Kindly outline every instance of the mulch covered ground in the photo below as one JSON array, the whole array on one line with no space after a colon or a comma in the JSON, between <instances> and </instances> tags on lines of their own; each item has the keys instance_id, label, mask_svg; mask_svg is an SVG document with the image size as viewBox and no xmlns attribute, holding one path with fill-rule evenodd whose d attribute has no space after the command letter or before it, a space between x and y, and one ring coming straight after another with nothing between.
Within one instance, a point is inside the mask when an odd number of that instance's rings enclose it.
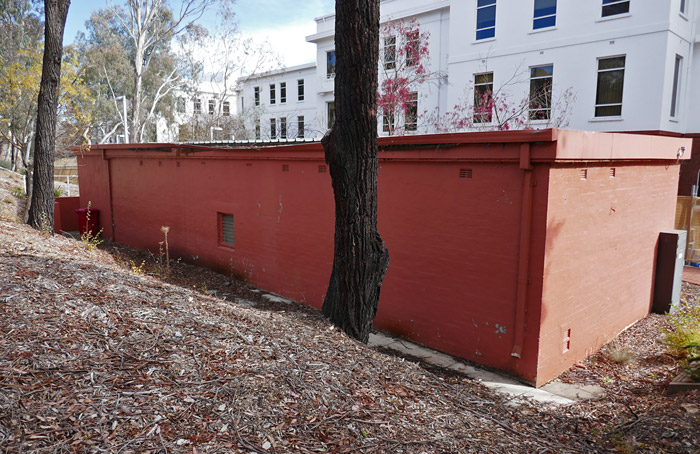
<instances>
[{"instance_id":1,"label":"mulch covered ground","mask_svg":"<svg viewBox=\"0 0 700 454\"><path fill-rule=\"evenodd\" d=\"M375 351L346 337L310 308L267 300L262 292L225 276L183 264L174 264L168 277L155 256L119 245L104 245L97 251L69 238L42 236L24 225L0 220L0 452L218 453L439 453L696 452L700 451L700 395L696 392L667 397L664 389L678 368L661 344L658 332L663 316L650 316L621 335L617 345L632 349L633 360L622 365L602 352L562 376L563 381L604 385L607 395L601 400L556 407L510 401L467 378ZM687 296L698 305L699 286L685 287Z\"/></svg>"}]
</instances>

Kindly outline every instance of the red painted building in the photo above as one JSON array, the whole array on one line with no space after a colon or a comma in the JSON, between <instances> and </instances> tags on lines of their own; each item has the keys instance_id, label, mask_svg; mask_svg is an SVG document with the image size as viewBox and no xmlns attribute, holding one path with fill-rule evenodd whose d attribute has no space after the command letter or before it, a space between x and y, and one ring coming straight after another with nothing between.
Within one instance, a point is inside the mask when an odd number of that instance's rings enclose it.
<instances>
[{"instance_id":1,"label":"red painted building","mask_svg":"<svg viewBox=\"0 0 700 454\"><path fill-rule=\"evenodd\" d=\"M673 228L679 169L678 151L684 146L690 150L690 139L554 130L390 137L380 139L379 170L379 227L392 259L382 290L375 327L442 351L511 373L536 385L543 384L588 355L650 311L657 239L660 231ZM78 154L81 205L98 209L105 238L156 251L162 238L161 226L169 226L170 256L241 276L259 287L320 308L328 282L333 258L333 194L321 147L317 142L295 145L222 147L167 144L100 145Z\"/></svg>"}]
</instances>

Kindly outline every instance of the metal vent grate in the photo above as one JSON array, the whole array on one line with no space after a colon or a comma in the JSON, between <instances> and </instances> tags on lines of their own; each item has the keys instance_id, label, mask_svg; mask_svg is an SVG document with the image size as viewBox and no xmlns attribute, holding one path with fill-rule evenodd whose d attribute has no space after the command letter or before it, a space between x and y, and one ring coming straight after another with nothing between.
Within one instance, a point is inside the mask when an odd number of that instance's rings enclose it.
<instances>
[{"instance_id":1,"label":"metal vent grate","mask_svg":"<svg viewBox=\"0 0 700 454\"><path fill-rule=\"evenodd\" d=\"M282 172L289 172L289 165L282 165Z\"/></svg>"},{"instance_id":2,"label":"metal vent grate","mask_svg":"<svg viewBox=\"0 0 700 454\"><path fill-rule=\"evenodd\" d=\"M461 178L471 179L473 176L473 170L471 169L460 169L459 176Z\"/></svg>"},{"instance_id":3,"label":"metal vent grate","mask_svg":"<svg viewBox=\"0 0 700 454\"><path fill-rule=\"evenodd\" d=\"M318 168L318 173L326 173L326 166L324 165L319 165Z\"/></svg>"},{"instance_id":4,"label":"metal vent grate","mask_svg":"<svg viewBox=\"0 0 700 454\"><path fill-rule=\"evenodd\" d=\"M587 180L588 176L588 169L581 169L580 172L580 180Z\"/></svg>"},{"instance_id":5,"label":"metal vent grate","mask_svg":"<svg viewBox=\"0 0 700 454\"><path fill-rule=\"evenodd\" d=\"M234 228L234 219L232 214L226 214L220 213L221 225L221 243L229 246L233 246L235 241Z\"/></svg>"},{"instance_id":6,"label":"metal vent grate","mask_svg":"<svg viewBox=\"0 0 700 454\"><path fill-rule=\"evenodd\" d=\"M615 178L616 176L616 168L610 168L609 170L609 174L610 178Z\"/></svg>"}]
</instances>

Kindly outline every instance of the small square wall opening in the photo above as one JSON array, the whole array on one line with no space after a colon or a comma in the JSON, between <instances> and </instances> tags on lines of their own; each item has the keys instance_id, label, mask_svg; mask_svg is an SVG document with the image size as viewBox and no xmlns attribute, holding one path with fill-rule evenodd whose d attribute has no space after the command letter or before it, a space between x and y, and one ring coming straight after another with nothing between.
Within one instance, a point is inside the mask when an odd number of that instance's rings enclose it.
<instances>
[{"instance_id":1,"label":"small square wall opening","mask_svg":"<svg viewBox=\"0 0 700 454\"><path fill-rule=\"evenodd\" d=\"M462 168L464 169L460 169L459 176L460 178L467 179L471 179L473 176L473 170L471 169L466 169Z\"/></svg>"},{"instance_id":2,"label":"small square wall opening","mask_svg":"<svg viewBox=\"0 0 700 454\"><path fill-rule=\"evenodd\" d=\"M233 214L227 213L222 213L217 213L218 223L218 231L219 235L218 242L220 246L234 247L235 243L234 226L234 218Z\"/></svg>"},{"instance_id":3,"label":"small square wall opening","mask_svg":"<svg viewBox=\"0 0 700 454\"><path fill-rule=\"evenodd\" d=\"M282 166L282 172L289 172L289 165L285 165L287 164L283 165Z\"/></svg>"},{"instance_id":4,"label":"small square wall opening","mask_svg":"<svg viewBox=\"0 0 700 454\"><path fill-rule=\"evenodd\" d=\"M580 180L584 181L587 180L588 176L588 169L581 169L579 172Z\"/></svg>"}]
</instances>

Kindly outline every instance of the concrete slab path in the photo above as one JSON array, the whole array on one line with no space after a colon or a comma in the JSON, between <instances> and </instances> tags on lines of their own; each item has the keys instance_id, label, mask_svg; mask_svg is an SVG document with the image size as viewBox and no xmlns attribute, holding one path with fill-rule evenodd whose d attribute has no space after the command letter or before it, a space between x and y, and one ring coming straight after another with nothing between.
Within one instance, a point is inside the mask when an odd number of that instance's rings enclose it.
<instances>
[{"instance_id":1,"label":"concrete slab path","mask_svg":"<svg viewBox=\"0 0 700 454\"><path fill-rule=\"evenodd\" d=\"M537 402L549 404L564 405L572 404L579 400L600 398L605 392L602 388L595 386L578 386L555 381L538 388L523 384L507 376L475 367L451 356L405 340L392 337L382 333L370 334L369 347L383 347L404 354L419 358L429 364L452 370L479 381L487 387L512 398L515 404L522 399L530 399Z\"/></svg>"}]
</instances>

